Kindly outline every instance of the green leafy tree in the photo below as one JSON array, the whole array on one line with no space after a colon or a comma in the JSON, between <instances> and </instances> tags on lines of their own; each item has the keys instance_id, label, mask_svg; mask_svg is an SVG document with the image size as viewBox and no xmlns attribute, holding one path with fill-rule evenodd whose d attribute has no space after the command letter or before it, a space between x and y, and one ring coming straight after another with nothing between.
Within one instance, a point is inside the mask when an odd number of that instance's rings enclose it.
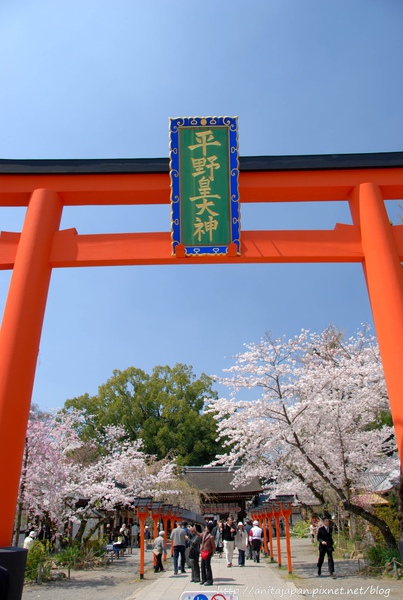
<instances>
[{"instance_id":1,"label":"green leafy tree","mask_svg":"<svg viewBox=\"0 0 403 600\"><path fill-rule=\"evenodd\" d=\"M99 387L97 396L85 395L65 401L65 409L79 409L83 413L84 420L81 426L80 434L83 439L95 441L100 439L105 432L105 427L112 425L124 427L130 440L142 439L144 453L156 455L159 460L169 456L175 456L179 465L201 465L209 463L217 453L222 453L222 445L216 440L217 434L216 423L212 415L203 413L204 401L216 398L217 394L212 388L212 379L203 373L197 380L190 366L178 363L172 368L168 366L158 366L154 368L151 375L140 369L131 367L123 371L115 370L111 378L104 384Z\"/></svg>"}]
</instances>

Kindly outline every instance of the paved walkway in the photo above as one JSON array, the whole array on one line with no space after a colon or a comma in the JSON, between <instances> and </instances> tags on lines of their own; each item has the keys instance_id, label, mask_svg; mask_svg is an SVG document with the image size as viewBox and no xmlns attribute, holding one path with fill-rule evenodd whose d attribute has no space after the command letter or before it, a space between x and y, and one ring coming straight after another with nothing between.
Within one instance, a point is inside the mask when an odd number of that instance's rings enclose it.
<instances>
[{"instance_id":1,"label":"paved walkway","mask_svg":"<svg viewBox=\"0 0 403 600\"><path fill-rule=\"evenodd\" d=\"M146 567L144 580L139 579L139 568L138 552L116 561L105 570L71 571L71 580L41 585L28 585L24 588L23 600L124 600L180 600L182 592L190 592L188 600L199 594L199 600L209 599L210 592L221 593L228 600L231 592L237 592L239 600L259 600L263 597L273 600L288 598L297 600L333 596L366 600L388 598L399 600L403 599L403 581L398 581L392 578L366 578L359 570L359 562L350 560L336 560L336 579L329 578L324 567L322 577L318 578L316 572L317 549L306 539L292 539L293 575L287 573L285 550L283 552L283 566L280 570L276 563L272 564L264 559L259 565L248 560L245 568L238 567L226 568L225 558L214 557L212 564L214 580L214 586L210 587L190 583L190 571L177 576L173 575L172 560L167 561L164 573L153 574L152 565L152 552L146 552ZM215 600L224 600L218 594Z\"/></svg>"},{"instance_id":2,"label":"paved walkway","mask_svg":"<svg viewBox=\"0 0 403 600\"><path fill-rule=\"evenodd\" d=\"M297 594L293 583L284 581L278 572L278 566L268 565L264 560L258 564L248 560L245 567L237 567L237 555L233 567L228 569L224 556L222 558L214 557L212 561L212 566L214 585L210 587L203 586L199 584L190 582L189 570L186 574L179 574L175 576L171 570L162 573L159 578L146 588L135 592L130 596L130 600L159 600L166 599L173 600L180 599L183 593L189 592L189 600L199 593L200 600L204 600L203 595L212 592L219 592L228 600L232 594L237 594L238 600L260 600L262 596L269 597L273 600L291 596L297 600L302 600L302 596ZM216 600L225 600L218 595Z\"/></svg>"}]
</instances>

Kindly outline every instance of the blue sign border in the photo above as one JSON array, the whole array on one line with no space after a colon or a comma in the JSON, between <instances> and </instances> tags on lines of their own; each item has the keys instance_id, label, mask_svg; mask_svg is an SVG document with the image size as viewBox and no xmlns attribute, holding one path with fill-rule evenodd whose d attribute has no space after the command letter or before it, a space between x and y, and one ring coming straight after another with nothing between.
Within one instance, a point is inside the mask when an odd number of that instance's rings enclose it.
<instances>
[{"instance_id":1,"label":"blue sign border","mask_svg":"<svg viewBox=\"0 0 403 600\"><path fill-rule=\"evenodd\" d=\"M171 227L172 251L175 256L177 247L181 243L181 219L180 204L181 200L180 179L179 133L180 127L191 127L222 126L228 127L229 135L229 147L230 193L231 197L230 208L231 225L230 230L230 242L236 245L237 254L240 254L240 215L238 182L239 168L238 145L238 123L237 117L191 117L169 118L170 147L170 168L171 190ZM199 245L183 246L186 256L217 255L224 255L228 253L228 245L203 246Z\"/></svg>"}]
</instances>

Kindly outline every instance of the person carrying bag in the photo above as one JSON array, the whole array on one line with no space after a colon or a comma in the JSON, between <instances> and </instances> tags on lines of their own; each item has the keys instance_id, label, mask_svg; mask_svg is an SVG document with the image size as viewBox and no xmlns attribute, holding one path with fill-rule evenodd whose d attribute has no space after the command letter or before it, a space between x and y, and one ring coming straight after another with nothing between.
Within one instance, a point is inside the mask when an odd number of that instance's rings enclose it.
<instances>
[{"instance_id":1,"label":"person carrying bag","mask_svg":"<svg viewBox=\"0 0 403 600\"><path fill-rule=\"evenodd\" d=\"M213 576L211 566L211 560L214 553L216 549L216 544L213 536L211 532L214 526L213 523L207 523L204 533L202 537L201 550L201 582L199 583L209 586L213 585Z\"/></svg>"}]
</instances>

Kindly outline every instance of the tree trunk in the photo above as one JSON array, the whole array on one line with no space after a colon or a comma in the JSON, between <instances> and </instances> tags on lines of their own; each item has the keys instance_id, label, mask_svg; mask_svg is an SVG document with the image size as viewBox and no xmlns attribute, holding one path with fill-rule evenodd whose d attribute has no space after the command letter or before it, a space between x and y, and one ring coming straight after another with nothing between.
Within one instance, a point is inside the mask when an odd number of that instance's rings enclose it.
<instances>
[{"instance_id":1,"label":"tree trunk","mask_svg":"<svg viewBox=\"0 0 403 600\"><path fill-rule=\"evenodd\" d=\"M94 525L94 526L90 528L83 539L83 545L86 546L88 542L94 534L99 528L102 522L104 521L100 520Z\"/></svg>"},{"instance_id":2,"label":"tree trunk","mask_svg":"<svg viewBox=\"0 0 403 600\"><path fill-rule=\"evenodd\" d=\"M355 540L356 532L356 516L353 512L350 516L349 529L349 536L350 540Z\"/></svg>"},{"instance_id":3,"label":"tree trunk","mask_svg":"<svg viewBox=\"0 0 403 600\"><path fill-rule=\"evenodd\" d=\"M77 543L81 544L82 540L84 534L88 519L84 518L83 518L80 523L79 529L78 530L74 538L74 542Z\"/></svg>"},{"instance_id":4,"label":"tree trunk","mask_svg":"<svg viewBox=\"0 0 403 600\"><path fill-rule=\"evenodd\" d=\"M345 510L353 514L362 518L378 528L380 531L388 548L394 549L398 548L397 542L386 522L380 518L358 505L353 504L346 499L343 490L339 489L333 485L332 488L340 499L343 505ZM304 482L307 486L318 499L322 495L318 492L312 484L310 485L305 482L303 477L299 475L299 479ZM319 470L314 463L309 462L314 466L315 470ZM294 471L292 472L298 476L298 474Z\"/></svg>"},{"instance_id":5,"label":"tree trunk","mask_svg":"<svg viewBox=\"0 0 403 600\"><path fill-rule=\"evenodd\" d=\"M345 509L353 514L361 517L375 526L379 529L383 537L387 547L392 549L396 549L398 548L396 540L387 524L384 520L369 512L360 506L351 503L344 499L343 504Z\"/></svg>"},{"instance_id":6,"label":"tree trunk","mask_svg":"<svg viewBox=\"0 0 403 600\"><path fill-rule=\"evenodd\" d=\"M396 540L386 522L375 515L366 510L360 506L351 503L345 496L345 490L336 486L327 475L325 475L320 467L309 457L299 439L297 435L294 433L295 445L301 453L307 462L321 478L335 493L340 499L345 509L351 513L361 517L372 524L378 527L385 541L387 547L393 549L397 549L398 547ZM308 487L312 490L314 486Z\"/></svg>"},{"instance_id":7,"label":"tree trunk","mask_svg":"<svg viewBox=\"0 0 403 600\"><path fill-rule=\"evenodd\" d=\"M18 497L15 525L13 541L13 546L18 546L20 533L21 522L22 518L23 504L23 498L25 489L26 479L26 475L28 459L28 449L27 438L25 442L23 463L21 476L20 487Z\"/></svg>"},{"instance_id":8,"label":"tree trunk","mask_svg":"<svg viewBox=\"0 0 403 600\"><path fill-rule=\"evenodd\" d=\"M14 534L13 539L13 543L12 541L13 546L18 546L19 542L21 523L22 517L23 505L20 501L19 503L18 501L17 506Z\"/></svg>"},{"instance_id":9,"label":"tree trunk","mask_svg":"<svg viewBox=\"0 0 403 600\"><path fill-rule=\"evenodd\" d=\"M401 562L403 563L403 473L401 469L400 476L400 481L398 495L398 513L399 537L399 549Z\"/></svg>"},{"instance_id":10,"label":"tree trunk","mask_svg":"<svg viewBox=\"0 0 403 600\"><path fill-rule=\"evenodd\" d=\"M401 471L400 477L400 481L398 497L398 513L399 533L399 537L401 542L403 542L403 474Z\"/></svg>"}]
</instances>

